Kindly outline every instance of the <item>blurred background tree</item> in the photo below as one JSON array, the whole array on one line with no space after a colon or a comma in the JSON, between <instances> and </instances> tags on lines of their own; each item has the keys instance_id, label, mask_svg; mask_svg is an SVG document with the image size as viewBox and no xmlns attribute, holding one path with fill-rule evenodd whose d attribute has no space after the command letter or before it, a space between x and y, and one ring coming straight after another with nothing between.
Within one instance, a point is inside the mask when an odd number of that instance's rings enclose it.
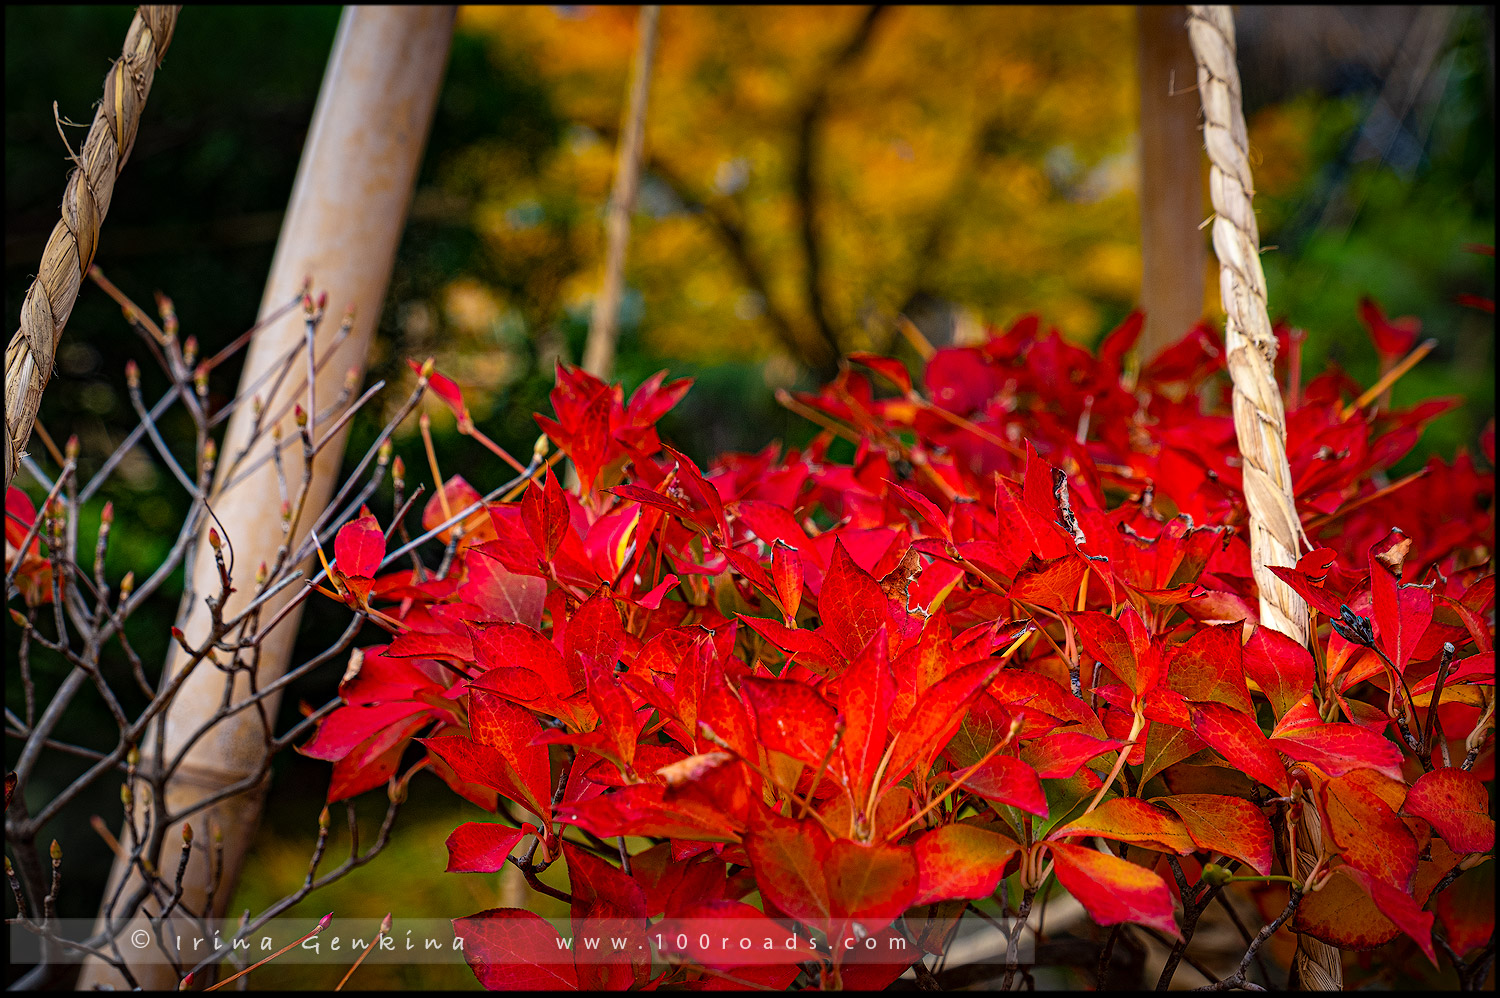
<instances>
[{"instance_id":1,"label":"blurred background tree","mask_svg":"<svg viewBox=\"0 0 1500 998\"><path fill-rule=\"evenodd\" d=\"M774 387L814 385L844 349L910 350L894 329L905 313L936 343L963 341L1033 310L1076 342L1092 342L1135 306L1140 284L1134 15L1129 8L668 8L663 11L615 370L628 389L661 367L699 382L663 428L692 457L806 439L811 429L773 403ZM1454 301L1461 292L1493 297L1493 258L1465 251L1466 243L1494 244L1494 8L1240 8L1240 53L1272 312L1308 331L1306 372L1333 358L1368 384L1378 363L1355 317L1358 299L1370 293L1393 315L1417 315L1439 349L1395 387L1394 404L1443 393L1468 401L1435 424L1403 469L1471 443L1494 411L1493 317ZM400 396L411 381L405 358L430 356L462 385L479 428L517 454L529 453L557 359L579 359L603 259L603 219L636 24L635 8L487 7L462 9L446 79L370 369ZM189 8L181 18L103 232L97 264L143 306L157 288L172 296L184 330L211 352L252 323L339 13L336 6ZM6 310L15 318L53 221L68 166L53 115L85 123L132 14L125 7L9 7L6 21ZM65 334L40 421L57 441L79 433L84 476L133 424L121 369L140 349L108 298L87 284ZM437 792L393 847L400 853L359 872L342 910L379 917L394 896L441 911L473 910L477 878L441 877L440 838L473 808ZM300 881L327 767L283 755L277 792L310 798L272 809L238 907L271 900ZM96 499L117 504L110 576L152 562L186 505L142 453ZM78 865L61 914L90 915L109 859L85 826L55 832ZM458 435L440 406L433 423L441 465L488 489L507 472ZM165 586L131 638L146 661L161 661L181 586ZM342 615L309 614L298 655L327 644ZM338 669L293 688L282 709L331 697ZM85 745L106 729L74 711L58 736ZM396 438L414 482L426 463L412 434ZM362 453L382 413L356 420L348 452ZM226 398L239 374L226 365L211 387ZM154 399L166 382L143 364L144 391ZM1204 314L1219 319L1216 278L1208 280Z\"/></svg>"}]
</instances>

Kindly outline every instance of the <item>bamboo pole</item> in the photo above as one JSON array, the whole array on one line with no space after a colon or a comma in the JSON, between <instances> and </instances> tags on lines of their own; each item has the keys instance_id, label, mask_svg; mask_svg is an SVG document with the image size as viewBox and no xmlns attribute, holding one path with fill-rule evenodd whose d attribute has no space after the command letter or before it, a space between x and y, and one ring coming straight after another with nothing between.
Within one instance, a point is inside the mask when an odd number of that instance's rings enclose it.
<instances>
[{"instance_id":1,"label":"bamboo pole","mask_svg":"<svg viewBox=\"0 0 1500 998\"><path fill-rule=\"evenodd\" d=\"M455 7L352 6L344 8L261 305L261 316L293 297L309 275L328 292L334 313L354 307L354 328L314 383L317 398L336 398L350 369L362 374L391 273L451 41ZM167 788L165 806L173 814L259 771L266 743L259 713L249 709L223 720L186 752L184 764ZM273 557L282 539L274 471L271 463L223 495L220 480L212 504L242 573ZM257 826L265 785L232 797L209 809L223 835L223 872L213 896L216 918L231 898L244 855ZM224 673L199 667L184 684L162 723L168 759L224 701ZM256 334L241 378L248 386L305 336L301 315L292 315ZM263 687L285 671L296 634L300 607L289 612L261 646L257 683ZM304 524L321 512L335 486L344 448L342 431L315 458ZM185 880L182 907L200 911L209 893L208 863L192 862ZM217 592L219 578L211 549L201 543L192 569L192 588L199 594ZM254 414L242 405L231 420L219 453L234 454L250 440ZM190 643L202 644L210 619L201 600L186 609L180 624ZM144 963L131 969L145 989L176 987L169 965ZM119 975L104 964L86 965L79 987L121 984ZM226 616L244 605L255 587L242 583L227 604ZM269 621L298 588L293 585L264 609L261 619ZM300 386L288 377L278 398L266 400L265 411L276 412L279 399ZM174 647L163 680L178 672L183 658ZM166 850L176 850L180 829L176 825L165 834ZM130 871L117 861L110 888ZM203 834L207 815L200 813L189 821ZM270 442L264 433L246 465ZM332 337L334 323L325 323L319 340ZM277 700L271 698L265 710L274 719ZM249 686L241 681L234 692L240 700ZM296 433L289 416L284 432ZM162 869L163 856L149 857Z\"/></svg>"},{"instance_id":2,"label":"bamboo pole","mask_svg":"<svg viewBox=\"0 0 1500 998\"><path fill-rule=\"evenodd\" d=\"M1185 334L1202 317L1205 288L1206 240L1198 226L1204 214L1199 127L1199 102L1194 91L1195 63L1186 27L1187 7L1181 6L1137 6L1138 60L1140 83L1140 194L1142 267L1141 305L1145 313L1145 325L1136 349L1143 363Z\"/></svg>"},{"instance_id":3,"label":"bamboo pole","mask_svg":"<svg viewBox=\"0 0 1500 998\"><path fill-rule=\"evenodd\" d=\"M1261 622L1306 646L1309 636L1308 608L1302 598L1269 571L1270 566L1294 566L1305 540L1296 511L1286 450L1285 414L1274 372L1276 345L1268 314L1265 281L1259 258L1258 231L1252 208L1253 187L1248 160L1248 143L1236 57L1233 17L1230 7L1193 5L1188 22L1204 116L1204 141L1210 161L1210 193L1214 209L1213 243L1220 266L1220 294L1226 317L1226 360L1233 384L1233 413L1243 464L1244 489L1248 511L1253 573L1258 587ZM1342 990L1341 951L1309 936L1299 935L1292 976L1301 990ZM1294 857L1302 877L1310 873L1322 848L1321 822L1310 803L1304 803L1300 832L1301 844L1307 848Z\"/></svg>"},{"instance_id":4,"label":"bamboo pole","mask_svg":"<svg viewBox=\"0 0 1500 998\"><path fill-rule=\"evenodd\" d=\"M602 286L592 313L583 359L583 369L602 379L608 379L612 369L618 332L618 315L623 286L623 273L630 232L630 221L638 190L644 140L644 123L660 5L646 5L641 8L638 27L638 44L621 132L614 183L609 204L607 227L607 252Z\"/></svg>"},{"instance_id":5,"label":"bamboo pole","mask_svg":"<svg viewBox=\"0 0 1500 998\"><path fill-rule=\"evenodd\" d=\"M33 428L41 397L52 371L58 343L95 254L102 224L111 204L114 185L130 154L155 74L170 44L180 6L141 6L127 32L122 54L105 76L103 97L66 185L61 208L62 215L46 244L36 277L25 295L18 329L7 346L5 393L6 435L4 464L5 486L9 489Z\"/></svg>"}]
</instances>

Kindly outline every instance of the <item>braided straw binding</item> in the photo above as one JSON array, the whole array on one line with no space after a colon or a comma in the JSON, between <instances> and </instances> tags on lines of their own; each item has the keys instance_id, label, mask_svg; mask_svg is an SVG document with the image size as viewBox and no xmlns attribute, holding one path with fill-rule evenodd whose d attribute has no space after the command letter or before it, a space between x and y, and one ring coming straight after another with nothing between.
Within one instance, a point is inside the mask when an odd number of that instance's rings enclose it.
<instances>
[{"instance_id":1,"label":"braided straw binding","mask_svg":"<svg viewBox=\"0 0 1500 998\"><path fill-rule=\"evenodd\" d=\"M1204 114L1204 139L1210 162L1210 194L1215 213L1212 232L1214 249L1221 266L1221 299L1226 315L1227 364L1233 383L1233 414L1242 457L1253 571L1258 589L1261 622L1305 645L1308 638L1308 608L1300 596L1269 571L1270 566L1294 566L1305 538L1296 512L1286 448L1284 407L1274 373L1276 345L1268 315L1265 279L1259 260L1258 230L1252 208L1253 193L1231 8L1223 5L1189 5L1188 30L1198 69L1198 82ZM1342 990L1341 951L1307 936L1299 935L1293 975L1302 990ZM1305 849L1295 857L1301 877L1310 873L1322 848L1321 821L1311 806L1304 803L1300 834Z\"/></svg>"},{"instance_id":2,"label":"braided straw binding","mask_svg":"<svg viewBox=\"0 0 1500 998\"><path fill-rule=\"evenodd\" d=\"M105 78L103 98L68 181L61 205L61 216L45 247L37 276L28 290L21 310L20 327L6 347L5 409L6 413L5 482L8 489L24 452L54 361L57 345L94 256L102 222L109 209L114 185L130 153L155 73L171 41L180 6L141 6L132 20L120 59L115 62Z\"/></svg>"}]
</instances>

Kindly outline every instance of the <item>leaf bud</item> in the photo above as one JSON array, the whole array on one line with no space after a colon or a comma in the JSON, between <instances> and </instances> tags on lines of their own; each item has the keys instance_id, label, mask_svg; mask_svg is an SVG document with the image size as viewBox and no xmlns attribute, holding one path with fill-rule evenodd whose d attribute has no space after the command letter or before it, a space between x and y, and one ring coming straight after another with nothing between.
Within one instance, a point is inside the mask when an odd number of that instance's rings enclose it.
<instances>
[{"instance_id":1,"label":"leaf bud","mask_svg":"<svg viewBox=\"0 0 1500 998\"><path fill-rule=\"evenodd\" d=\"M1203 867L1201 878L1203 882L1207 883L1213 886L1222 886L1228 884L1233 875L1225 868L1216 864L1210 863Z\"/></svg>"},{"instance_id":2,"label":"leaf bud","mask_svg":"<svg viewBox=\"0 0 1500 998\"><path fill-rule=\"evenodd\" d=\"M65 443L64 453L67 460L75 462L79 454L80 448L79 437L75 434L71 434Z\"/></svg>"},{"instance_id":3,"label":"leaf bud","mask_svg":"<svg viewBox=\"0 0 1500 998\"><path fill-rule=\"evenodd\" d=\"M51 842L49 851L52 862L55 866L60 863L62 856L62 851L60 846L55 838Z\"/></svg>"},{"instance_id":4,"label":"leaf bud","mask_svg":"<svg viewBox=\"0 0 1500 998\"><path fill-rule=\"evenodd\" d=\"M141 756L138 746L132 745L128 751L126 757L127 765L132 768L138 766Z\"/></svg>"},{"instance_id":5,"label":"leaf bud","mask_svg":"<svg viewBox=\"0 0 1500 998\"><path fill-rule=\"evenodd\" d=\"M208 369L205 363L200 363L196 368L194 372L194 378L195 390L199 397L206 397L208 390Z\"/></svg>"},{"instance_id":6,"label":"leaf bud","mask_svg":"<svg viewBox=\"0 0 1500 998\"><path fill-rule=\"evenodd\" d=\"M325 290L320 293L316 301L316 306L317 312L321 314L325 310L328 300L328 292Z\"/></svg>"},{"instance_id":7,"label":"leaf bud","mask_svg":"<svg viewBox=\"0 0 1500 998\"><path fill-rule=\"evenodd\" d=\"M126 575L122 579L119 588L119 595L122 602L128 599L133 590L135 579L133 571L127 571Z\"/></svg>"},{"instance_id":8,"label":"leaf bud","mask_svg":"<svg viewBox=\"0 0 1500 998\"><path fill-rule=\"evenodd\" d=\"M168 336L175 335L178 324L174 303L168 296L158 290L154 294L158 310L163 320L164 330Z\"/></svg>"},{"instance_id":9,"label":"leaf bud","mask_svg":"<svg viewBox=\"0 0 1500 998\"><path fill-rule=\"evenodd\" d=\"M326 831L330 826L331 820L329 811L326 804L321 810L318 816L318 826L321 831Z\"/></svg>"},{"instance_id":10,"label":"leaf bud","mask_svg":"<svg viewBox=\"0 0 1500 998\"><path fill-rule=\"evenodd\" d=\"M343 388L345 392L352 394L358 386L360 379L360 372L357 367L351 366L346 372Z\"/></svg>"},{"instance_id":11,"label":"leaf bud","mask_svg":"<svg viewBox=\"0 0 1500 998\"><path fill-rule=\"evenodd\" d=\"M114 515L113 505L112 500L106 502L101 512L101 524L108 526L113 523Z\"/></svg>"},{"instance_id":12,"label":"leaf bud","mask_svg":"<svg viewBox=\"0 0 1500 998\"><path fill-rule=\"evenodd\" d=\"M259 564L256 571L255 580L257 585L264 585L268 578L269 574L269 570L266 562L262 560Z\"/></svg>"},{"instance_id":13,"label":"leaf bud","mask_svg":"<svg viewBox=\"0 0 1500 998\"><path fill-rule=\"evenodd\" d=\"M320 932L327 928L331 922L334 913L331 911L321 918L318 923L315 932Z\"/></svg>"},{"instance_id":14,"label":"leaf bud","mask_svg":"<svg viewBox=\"0 0 1500 998\"><path fill-rule=\"evenodd\" d=\"M26 629L29 625L25 616L15 609L11 607L10 612L11 618L16 625Z\"/></svg>"},{"instance_id":15,"label":"leaf bud","mask_svg":"<svg viewBox=\"0 0 1500 998\"><path fill-rule=\"evenodd\" d=\"M379 931L381 935L389 934L392 923L392 914L388 912L384 917L380 925Z\"/></svg>"},{"instance_id":16,"label":"leaf bud","mask_svg":"<svg viewBox=\"0 0 1500 998\"><path fill-rule=\"evenodd\" d=\"M380 444L377 453L377 459L379 463L386 465L390 463L393 452L393 445L390 439L388 438Z\"/></svg>"},{"instance_id":17,"label":"leaf bud","mask_svg":"<svg viewBox=\"0 0 1500 998\"><path fill-rule=\"evenodd\" d=\"M184 824L182 831L182 838L185 845L190 845L193 841L194 835L191 824Z\"/></svg>"},{"instance_id":18,"label":"leaf bud","mask_svg":"<svg viewBox=\"0 0 1500 998\"><path fill-rule=\"evenodd\" d=\"M221 551L222 543L221 539L217 531L214 527L210 527L208 533L208 543L215 552Z\"/></svg>"},{"instance_id":19,"label":"leaf bud","mask_svg":"<svg viewBox=\"0 0 1500 998\"><path fill-rule=\"evenodd\" d=\"M533 447L533 456L539 460L545 458L549 450L550 444L549 439L545 434L541 434L537 439Z\"/></svg>"},{"instance_id":20,"label":"leaf bud","mask_svg":"<svg viewBox=\"0 0 1500 998\"><path fill-rule=\"evenodd\" d=\"M131 807L133 802L133 795L129 783L121 784L120 798L122 805L127 809Z\"/></svg>"},{"instance_id":21,"label":"leaf bud","mask_svg":"<svg viewBox=\"0 0 1500 998\"><path fill-rule=\"evenodd\" d=\"M289 522L291 518L292 512L290 504L288 500L282 500L281 503L280 515L283 522Z\"/></svg>"},{"instance_id":22,"label":"leaf bud","mask_svg":"<svg viewBox=\"0 0 1500 998\"><path fill-rule=\"evenodd\" d=\"M310 293L310 278L307 287L302 296L301 303L304 314L310 317L314 314L315 306L313 299Z\"/></svg>"},{"instance_id":23,"label":"leaf bud","mask_svg":"<svg viewBox=\"0 0 1500 998\"><path fill-rule=\"evenodd\" d=\"M183 342L183 355L184 361L187 366L193 366L197 356L198 350L198 342L195 336L190 336Z\"/></svg>"},{"instance_id":24,"label":"leaf bud","mask_svg":"<svg viewBox=\"0 0 1500 998\"><path fill-rule=\"evenodd\" d=\"M294 408L294 419L298 428L305 428L308 424L308 415L304 409L298 403Z\"/></svg>"},{"instance_id":25,"label":"leaf bud","mask_svg":"<svg viewBox=\"0 0 1500 998\"><path fill-rule=\"evenodd\" d=\"M128 387L132 389L138 389L140 382L140 374L138 364L132 359L126 361L125 370L126 382Z\"/></svg>"},{"instance_id":26,"label":"leaf bud","mask_svg":"<svg viewBox=\"0 0 1500 998\"><path fill-rule=\"evenodd\" d=\"M420 379L424 382L431 377L435 367L435 359L432 357L428 357L421 366L419 373Z\"/></svg>"},{"instance_id":27,"label":"leaf bud","mask_svg":"<svg viewBox=\"0 0 1500 998\"><path fill-rule=\"evenodd\" d=\"M193 972L188 972L184 977L179 984L177 990L181 991L185 991L190 989L194 974Z\"/></svg>"},{"instance_id":28,"label":"leaf bud","mask_svg":"<svg viewBox=\"0 0 1500 998\"><path fill-rule=\"evenodd\" d=\"M217 454L217 443L211 438L205 441L203 453L203 459L205 467L210 467L216 462Z\"/></svg>"},{"instance_id":29,"label":"leaf bud","mask_svg":"<svg viewBox=\"0 0 1500 998\"><path fill-rule=\"evenodd\" d=\"M404 473L405 471L404 462L401 456L398 455L393 458L392 465L392 473L393 479L397 482L404 482Z\"/></svg>"}]
</instances>

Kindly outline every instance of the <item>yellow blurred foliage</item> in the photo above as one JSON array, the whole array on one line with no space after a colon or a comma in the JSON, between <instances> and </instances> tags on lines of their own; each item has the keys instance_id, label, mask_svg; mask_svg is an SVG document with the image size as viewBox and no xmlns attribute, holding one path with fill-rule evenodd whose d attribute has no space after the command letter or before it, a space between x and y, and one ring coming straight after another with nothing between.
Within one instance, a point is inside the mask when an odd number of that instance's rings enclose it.
<instances>
[{"instance_id":1,"label":"yellow blurred foliage","mask_svg":"<svg viewBox=\"0 0 1500 998\"><path fill-rule=\"evenodd\" d=\"M867 7L674 6L663 9L647 117L645 177L633 224L626 278L644 306L639 333L649 351L701 361L750 360L789 350L805 361L819 344L818 298L841 349L888 348L895 342L895 317L920 297L997 323L1034 310L1074 339L1088 340L1138 299L1140 262L1134 142L1138 113L1134 13L1127 7L891 7L878 14L863 44L854 43ZM484 35L499 57L522 51L572 132L539 170L529 174L515 163L470 164L492 177L475 221L496 260L537 275L511 297L497 291L494 301L548 323L564 308L586 307L600 281L603 215L614 169L614 148L636 36L637 7L462 7L459 29ZM1307 128L1294 111L1257 117L1252 139L1267 161L1256 177L1266 189L1286 183L1302 164L1292 152ZM809 285L803 203L809 204L823 275L815 292ZM799 201L798 163L811 161L812 194ZM798 145L808 119L811 144Z\"/></svg>"}]
</instances>

